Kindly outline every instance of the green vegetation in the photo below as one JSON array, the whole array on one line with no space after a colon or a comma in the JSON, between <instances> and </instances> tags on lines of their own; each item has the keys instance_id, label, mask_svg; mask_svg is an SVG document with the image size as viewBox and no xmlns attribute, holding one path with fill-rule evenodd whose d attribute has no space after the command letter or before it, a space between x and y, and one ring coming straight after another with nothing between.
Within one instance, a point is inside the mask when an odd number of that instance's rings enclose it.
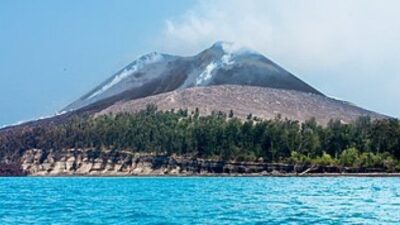
<instances>
[{"instance_id":1,"label":"green vegetation","mask_svg":"<svg viewBox=\"0 0 400 225\"><path fill-rule=\"evenodd\" d=\"M254 117L250 114L245 122L235 118L232 111L227 115L218 111L209 116L200 116L198 110L191 112L184 110L160 112L153 105L135 115L125 114L103 116L96 118L75 118L61 125L47 126L37 126L33 128L0 135L0 158L3 159L21 156L25 150L34 148L60 151L70 148L86 148L122 150L136 152L148 152L169 155L173 154L220 160L254 161L265 162L278 162L330 166L362 167L369 168L384 168L388 171L400 171L400 121L392 119L372 121L368 118L361 118L351 124L343 124L338 121L332 121L325 127L318 125L315 120L310 120L303 123L277 118L273 120L261 120Z\"/></svg>"}]
</instances>

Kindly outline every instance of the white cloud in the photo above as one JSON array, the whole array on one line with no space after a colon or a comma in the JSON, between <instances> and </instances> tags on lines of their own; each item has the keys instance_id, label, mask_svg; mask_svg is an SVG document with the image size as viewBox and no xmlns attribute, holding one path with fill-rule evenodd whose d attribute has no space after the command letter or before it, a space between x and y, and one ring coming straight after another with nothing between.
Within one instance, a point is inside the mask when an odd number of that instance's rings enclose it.
<instances>
[{"instance_id":1,"label":"white cloud","mask_svg":"<svg viewBox=\"0 0 400 225\"><path fill-rule=\"evenodd\" d=\"M375 110L399 116L400 106L395 106L400 98L399 83L393 85L393 81L398 83L400 74L400 18L400 1L394 0L334 0L329 1L309 0L206 0L198 2L183 15L168 20L158 43L163 51L179 54L189 55L194 54L218 40L230 41L244 45L259 51L327 93L346 99ZM381 102L386 98L386 103Z\"/></svg>"}]
</instances>

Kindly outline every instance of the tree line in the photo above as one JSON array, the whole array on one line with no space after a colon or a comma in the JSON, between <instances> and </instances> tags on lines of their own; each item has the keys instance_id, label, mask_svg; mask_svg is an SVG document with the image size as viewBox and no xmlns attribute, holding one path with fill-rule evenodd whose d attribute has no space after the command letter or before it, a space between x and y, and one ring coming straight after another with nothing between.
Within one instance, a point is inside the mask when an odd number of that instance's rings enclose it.
<instances>
[{"instance_id":1,"label":"tree line","mask_svg":"<svg viewBox=\"0 0 400 225\"><path fill-rule=\"evenodd\" d=\"M215 112L207 116L201 116L198 110L191 112L184 110L158 111L155 106L149 105L147 109L134 114L123 113L114 115L106 115L95 118L87 117L76 117L60 125L36 126L32 128L0 135L0 160L19 158L28 149L43 149L57 151L73 148L87 148L103 150L122 150L134 152L143 152L172 155L171 154L219 160L251 161L266 162L280 162L289 163L374 168L384 168L389 171L400 171L400 122L395 119L373 120L366 117L362 117L350 124L344 124L336 120L332 120L325 126L318 125L314 118L303 123L279 118L268 120L262 120L254 117L250 114L245 121L235 118L233 110L227 114L220 112Z\"/></svg>"}]
</instances>

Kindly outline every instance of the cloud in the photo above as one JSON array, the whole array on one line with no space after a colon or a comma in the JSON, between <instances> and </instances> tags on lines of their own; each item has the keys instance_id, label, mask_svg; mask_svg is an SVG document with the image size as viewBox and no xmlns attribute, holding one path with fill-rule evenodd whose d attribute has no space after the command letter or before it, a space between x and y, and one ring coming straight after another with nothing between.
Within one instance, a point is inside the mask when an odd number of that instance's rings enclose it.
<instances>
[{"instance_id":1,"label":"cloud","mask_svg":"<svg viewBox=\"0 0 400 225\"><path fill-rule=\"evenodd\" d=\"M337 0L333 1L305 0L229 0L206 0L198 2L183 15L167 20L158 43L161 50L177 54L192 55L209 46L215 41L220 40L232 41L259 51L321 89L326 93L344 98L376 110L399 116L400 106L393 106L400 97L400 93L397 88L400 74L400 14L398 10L400 6L400 1L394 0ZM383 104L381 100L386 97L389 103Z\"/></svg>"}]
</instances>

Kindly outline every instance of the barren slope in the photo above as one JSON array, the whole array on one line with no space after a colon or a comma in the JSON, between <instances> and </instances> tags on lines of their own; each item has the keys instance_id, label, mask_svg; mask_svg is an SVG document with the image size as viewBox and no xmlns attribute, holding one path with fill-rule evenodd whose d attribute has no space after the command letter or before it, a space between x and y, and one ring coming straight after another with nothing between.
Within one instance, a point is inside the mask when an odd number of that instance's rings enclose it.
<instances>
[{"instance_id":1,"label":"barren slope","mask_svg":"<svg viewBox=\"0 0 400 225\"><path fill-rule=\"evenodd\" d=\"M350 122L361 116L368 116L374 119L383 118L387 118L385 116L360 108L349 103L337 100L320 95L296 91L270 88L249 86L229 85L220 85L222 86L196 87L187 89L179 90L148 97L134 100L118 102L96 114L96 116L112 113L127 112L133 113L144 108L149 104L153 104L157 105L159 110L182 109L187 109L193 112L197 107L204 116L214 111L220 111L228 113L232 109L236 117L245 118L251 113L254 116L265 119L272 119L280 114L284 118L295 120L304 121L313 117L320 123L324 124L328 123L330 119L339 119L346 123Z\"/></svg>"}]
</instances>

